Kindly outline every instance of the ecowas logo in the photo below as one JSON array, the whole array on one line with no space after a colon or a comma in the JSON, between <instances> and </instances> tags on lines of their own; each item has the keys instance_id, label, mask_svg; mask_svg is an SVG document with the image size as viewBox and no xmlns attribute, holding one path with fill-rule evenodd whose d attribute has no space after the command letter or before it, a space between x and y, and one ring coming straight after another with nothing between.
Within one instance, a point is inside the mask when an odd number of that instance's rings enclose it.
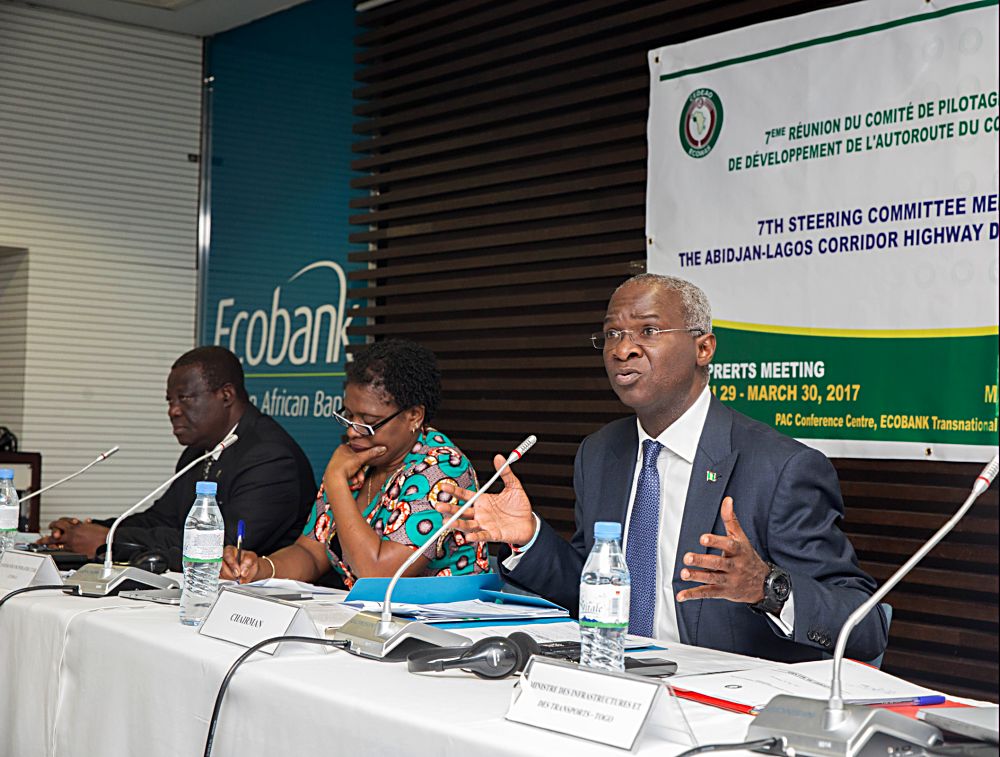
<instances>
[{"instance_id":1,"label":"ecowas logo","mask_svg":"<svg viewBox=\"0 0 1000 757\"><path fill-rule=\"evenodd\" d=\"M353 319L345 315L347 282L344 270L338 263L328 260L319 260L305 266L288 279L286 286L315 270L332 271L339 286L335 304L330 302L327 294L334 290L327 275L314 282L305 294L313 294L312 300L327 300L316 307L301 305L284 307L281 302L282 288L277 285L272 292L270 310L236 309L236 299L232 297L220 299L217 306L213 344L226 346L250 366L260 365L279 366L287 360L292 366L314 365L321 360L326 364L338 364L343 347L347 344L347 329Z\"/></svg>"},{"instance_id":2,"label":"ecowas logo","mask_svg":"<svg viewBox=\"0 0 1000 757\"><path fill-rule=\"evenodd\" d=\"M702 158L711 152L720 134L723 121L723 107L719 96L711 89L699 88L689 96L682 111L679 128L681 145L687 154L694 158Z\"/></svg>"}]
</instances>

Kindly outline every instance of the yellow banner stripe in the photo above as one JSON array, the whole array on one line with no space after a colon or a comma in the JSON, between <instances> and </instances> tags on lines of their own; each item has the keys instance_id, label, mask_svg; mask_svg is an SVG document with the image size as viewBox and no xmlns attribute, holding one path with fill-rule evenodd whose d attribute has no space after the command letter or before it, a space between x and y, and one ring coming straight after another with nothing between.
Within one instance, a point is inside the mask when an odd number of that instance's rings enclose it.
<instances>
[{"instance_id":1,"label":"yellow banner stripe","mask_svg":"<svg viewBox=\"0 0 1000 757\"><path fill-rule=\"evenodd\" d=\"M713 320L713 326L742 331L789 335L860 338L943 338L993 336L998 335L998 325L966 328L918 329L901 329L897 330L879 329L843 329L785 326L747 323L721 320Z\"/></svg>"}]
</instances>

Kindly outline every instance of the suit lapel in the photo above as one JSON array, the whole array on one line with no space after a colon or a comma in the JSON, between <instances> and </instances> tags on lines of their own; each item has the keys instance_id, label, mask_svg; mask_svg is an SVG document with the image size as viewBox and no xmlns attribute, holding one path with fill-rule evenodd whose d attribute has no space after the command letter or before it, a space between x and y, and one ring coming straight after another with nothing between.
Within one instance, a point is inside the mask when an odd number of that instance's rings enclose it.
<instances>
[{"instance_id":1,"label":"suit lapel","mask_svg":"<svg viewBox=\"0 0 1000 757\"><path fill-rule=\"evenodd\" d=\"M602 458L601 468L600 506L597 512L603 513L599 519L620 522L623 528L630 496L638 452L638 433L635 419L631 418L629 423L621 423L609 447L609 453Z\"/></svg>"},{"instance_id":2,"label":"suit lapel","mask_svg":"<svg viewBox=\"0 0 1000 757\"><path fill-rule=\"evenodd\" d=\"M731 434L732 428L732 412L713 396L693 463L675 559L673 582L674 594L683 589L701 585L680 579L684 553L708 551L699 541L702 534L712 532L717 519L731 473L739 454L732 450ZM675 602L681 643L696 644L699 618L704 601Z\"/></svg>"}]
</instances>

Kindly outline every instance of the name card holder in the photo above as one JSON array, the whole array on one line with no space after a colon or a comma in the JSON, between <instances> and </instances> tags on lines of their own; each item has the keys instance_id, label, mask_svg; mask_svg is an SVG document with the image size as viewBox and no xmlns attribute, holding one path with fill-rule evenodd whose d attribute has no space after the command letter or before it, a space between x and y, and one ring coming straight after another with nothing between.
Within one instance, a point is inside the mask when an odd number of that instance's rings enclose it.
<instances>
[{"instance_id":1,"label":"name card holder","mask_svg":"<svg viewBox=\"0 0 1000 757\"><path fill-rule=\"evenodd\" d=\"M659 694L664 688L659 680L627 674L612 673L584 668L568 661L532 656L515 688L506 719L632 751Z\"/></svg>"},{"instance_id":2,"label":"name card holder","mask_svg":"<svg viewBox=\"0 0 1000 757\"><path fill-rule=\"evenodd\" d=\"M54 561L50 555L9 549L0 557L0 596L4 596L12 591L30 586L41 585L61 585L63 582Z\"/></svg>"},{"instance_id":3,"label":"name card holder","mask_svg":"<svg viewBox=\"0 0 1000 757\"><path fill-rule=\"evenodd\" d=\"M199 631L203 635L234 643L244 647L250 647L266 639L279 636L301 636L319 638L316 626L302 607L287 601L249 593L233 587L226 587L220 593ZM291 643L281 644L276 643L259 650L267 654L286 653L292 648L304 649L308 645Z\"/></svg>"}]
</instances>

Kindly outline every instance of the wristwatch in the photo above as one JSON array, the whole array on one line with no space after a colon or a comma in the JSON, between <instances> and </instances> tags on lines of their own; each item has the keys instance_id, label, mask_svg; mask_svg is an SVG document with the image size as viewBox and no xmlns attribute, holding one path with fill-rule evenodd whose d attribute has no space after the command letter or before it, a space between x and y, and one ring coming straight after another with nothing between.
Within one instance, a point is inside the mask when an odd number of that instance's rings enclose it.
<instances>
[{"instance_id":1,"label":"wristwatch","mask_svg":"<svg viewBox=\"0 0 1000 757\"><path fill-rule=\"evenodd\" d=\"M757 603L750 605L751 609L757 612L775 615L780 615L781 611L791 592L791 581L788 572L772 563L767 563L770 570L764 581L764 598Z\"/></svg>"}]
</instances>

